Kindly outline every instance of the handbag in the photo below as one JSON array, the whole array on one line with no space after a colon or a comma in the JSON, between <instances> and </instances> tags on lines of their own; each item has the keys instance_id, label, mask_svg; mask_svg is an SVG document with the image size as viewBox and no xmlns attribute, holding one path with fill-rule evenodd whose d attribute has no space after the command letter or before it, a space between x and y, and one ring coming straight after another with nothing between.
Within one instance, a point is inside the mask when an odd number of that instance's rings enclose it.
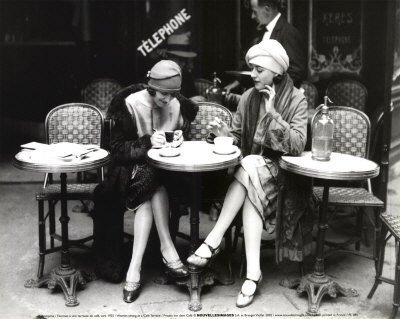
<instances>
[{"instance_id":1,"label":"handbag","mask_svg":"<svg viewBox=\"0 0 400 319\"><path fill-rule=\"evenodd\" d=\"M131 210L135 210L144 202L150 199L153 195L158 186L160 185L157 176L156 171L153 167L146 163L136 163L133 168L131 178L128 183L126 191L126 205L127 209Z\"/></svg>"}]
</instances>

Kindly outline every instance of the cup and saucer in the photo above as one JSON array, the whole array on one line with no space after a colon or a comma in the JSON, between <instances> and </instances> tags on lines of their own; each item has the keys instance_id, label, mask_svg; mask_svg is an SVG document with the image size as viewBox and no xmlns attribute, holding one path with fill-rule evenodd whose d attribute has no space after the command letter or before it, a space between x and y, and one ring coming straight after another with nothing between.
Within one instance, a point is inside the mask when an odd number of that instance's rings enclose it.
<instances>
[{"instance_id":1,"label":"cup and saucer","mask_svg":"<svg viewBox=\"0 0 400 319\"><path fill-rule=\"evenodd\" d=\"M223 136L219 136L214 139L214 147L213 152L220 155L228 155L232 154L236 152L238 148L236 148L238 147L233 145L233 138L231 137Z\"/></svg>"},{"instance_id":2,"label":"cup and saucer","mask_svg":"<svg viewBox=\"0 0 400 319\"><path fill-rule=\"evenodd\" d=\"M175 157L180 155L181 153L179 149L175 147L164 147L160 149L159 154L160 156L165 157Z\"/></svg>"}]
</instances>

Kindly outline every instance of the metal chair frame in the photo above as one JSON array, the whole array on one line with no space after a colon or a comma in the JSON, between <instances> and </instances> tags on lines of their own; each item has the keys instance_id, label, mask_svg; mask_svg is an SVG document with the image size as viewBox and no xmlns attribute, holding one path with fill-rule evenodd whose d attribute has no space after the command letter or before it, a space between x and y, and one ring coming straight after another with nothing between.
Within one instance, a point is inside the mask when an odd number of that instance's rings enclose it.
<instances>
[{"instance_id":1,"label":"metal chair frame","mask_svg":"<svg viewBox=\"0 0 400 319\"><path fill-rule=\"evenodd\" d=\"M198 104L199 110L194 121L191 124L189 135L190 140L206 140L208 135L208 131L207 126L210 120L211 122L216 117L222 117L221 119L229 126L231 126L233 118L232 114L229 109L219 104L212 102L199 102ZM211 107L211 111L209 115L203 113L207 112L207 107Z\"/></svg>"},{"instance_id":2,"label":"metal chair frame","mask_svg":"<svg viewBox=\"0 0 400 319\"><path fill-rule=\"evenodd\" d=\"M86 85L81 91L82 101L88 104L94 105L102 111L103 115L105 115L107 111L109 105L113 97L118 91L122 89L122 87L119 82L113 79L109 78L99 78L93 80ZM104 89L107 85L107 89L105 91ZM91 97L94 93L95 97Z\"/></svg>"},{"instance_id":3,"label":"metal chair frame","mask_svg":"<svg viewBox=\"0 0 400 319\"><path fill-rule=\"evenodd\" d=\"M400 220L399 216L395 216L387 213L383 213L380 217L382 225L381 232L380 236L378 266L377 264L375 280L372 288L367 297L368 299L372 298L379 284L383 282L390 284L394 286L393 305L391 314L389 318L394 319L397 314L400 302L400 251L399 247L400 239ZM384 262L385 256L385 251L386 245L388 241L392 236L395 242L396 257L395 268L395 276L394 280L389 278L382 275L383 271Z\"/></svg>"},{"instance_id":4,"label":"metal chair frame","mask_svg":"<svg viewBox=\"0 0 400 319\"><path fill-rule=\"evenodd\" d=\"M318 99L318 91L314 84L308 81L303 81L301 84L300 89L302 89L307 101L308 105L308 109L314 109L317 107Z\"/></svg>"},{"instance_id":5,"label":"metal chair frame","mask_svg":"<svg viewBox=\"0 0 400 319\"><path fill-rule=\"evenodd\" d=\"M365 109L368 98L368 92L365 86L360 82L356 80L350 79L341 79L329 83L326 89L326 95L332 100L335 105L344 105L349 107L353 107L362 111L366 110ZM350 100L346 97L346 92L350 92L347 95L350 96Z\"/></svg>"},{"instance_id":6,"label":"metal chair frame","mask_svg":"<svg viewBox=\"0 0 400 319\"><path fill-rule=\"evenodd\" d=\"M333 151L352 155L365 158L369 158L370 142L370 121L367 115L363 112L357 109L345 106L333 106L329 108L329 113L333 120L335 125L333 142ZM380 199L373 195L370 181L368 178L367 183L367 188L363 187L342 186L330 188L329 199L328 206L350 206L357 207L356 226L356 236L343 243L337 244L330 243L326 240L326 245L336 248L342 251L353 253L364 257L371 258L371 256L360 252L360 244L363 227L363 218L364 212L360 210L370 206L374 211L374 216L375 222L369 219L375 226L384 204ZM345 123L338 121L337 112L344 112L344 114L351 114L360 121L364 121L365 125L365 136L363 136L363 142L356 142L357 147L353 148L352 142L354 142L352 138L355 128L353 127L354 123ZM323 187L315 186L314 191L315 198L317 199L318 203L322 202ZM355 251L344 249L344 248L355 242ZM320 106L313 117L312 124L321 110ZM373 254L372 258L376 259L376 245L374 244ZM375 227L375 237L378 236L378 231ZM332 214L331 220L337 215ZM337 251L337 249L333 249L330 253ZM341 132L343 127L346 133ZM346 121L346 115L344 115L344 121Z\"/></svg>"},{"instance_id":7,"label":"metal chair frame","mask_svg":"<svg viewBox=\"0 0 400 319\"><path fill-rule=\"evenodd\" d=\"M39 243L39 262L37 276L40 279L43 275L45 260L45 255L61 250L62 246L55 246L55 240L61 240L61 236L56 233L55 220L55 207L57 202L61 199L60 188L60 184L52 184L51 174L46 174L42 190L35 195L38 202ZM104 119L100 110L92 105L81 103L71 103L58 106L51 110L46 116L45 125L46 141L49 145L54 142L60 142L65 141L72 142L77 141L71 138L71 134L63 131L58 138L50 138L51 132L50 123L54 115L61 110L74 107L88 110L97 116L99 130L99 134L93 141L98 141L97 145L102 146L104 138ZM89 183L85 184L75 183L69 183L67 186L67 200L89 200L93 199L93 192L98 183ZM93 239L92 235L83 238L75 240L69 240L69 246L89 249L84 243ZM49 226L50 248L46 248L46 220L49 219ZM93 144L82 135L77 139L84 144ZM46 215L44 211L44 201L48 201L49 208ZM72 125L68 129L73 130L74 126ZM103 174L100 174L102 180L104 178ZM63 121L68 121L68 118L64 118ZM75 109L72 113L76 115ZM48 180L51 183L47 184Z\"/></svg>"}]
</instances>

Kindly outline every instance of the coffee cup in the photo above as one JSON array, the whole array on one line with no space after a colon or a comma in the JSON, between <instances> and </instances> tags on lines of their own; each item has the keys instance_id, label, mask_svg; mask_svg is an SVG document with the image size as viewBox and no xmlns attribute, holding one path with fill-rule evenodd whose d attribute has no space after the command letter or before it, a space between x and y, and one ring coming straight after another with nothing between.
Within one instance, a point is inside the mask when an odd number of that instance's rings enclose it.
<instances>
[{"instance_id":1,"label":"coffee cup","mask_svg":"<svg viewBox=\"0 0 400 319\"><path fill-rule=\"evenodd\" d=\"M167 144L168 143L172 143L174 139L174 131L164 131Z\"/></svg>"},{"instance_id":2,"label":"coffee cup","mask_svg":"<svg viewBox=\"0 0 400 319\"><path fill-rule=\"evenodd\" d=\"M228 153L232 152L233 146L233 137L223 136L219 136L214 139L215 151L215 152L220 153Z\"/></svg>"}]
</instances>

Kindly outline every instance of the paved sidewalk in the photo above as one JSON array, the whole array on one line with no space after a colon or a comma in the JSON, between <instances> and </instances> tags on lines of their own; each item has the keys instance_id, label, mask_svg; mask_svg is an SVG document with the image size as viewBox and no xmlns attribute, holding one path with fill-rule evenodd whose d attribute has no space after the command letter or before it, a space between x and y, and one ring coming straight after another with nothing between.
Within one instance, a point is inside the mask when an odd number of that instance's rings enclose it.
<instances>
[{"instance_id":1,"label":"paved sidewalk","mask_svg":"<svg viewBox=\"0 0 400 319\"><path fill-rule=\"evenodd\" d=\"M124 303L122 299L122 284L112 284L99 280L88 283L85 289L79 289L77 294L80 305L72 308L65 307L62 292L58 290L53 293L45 288L28 289L23 287L25 280L36 276L38 257L37 218L37 204L33 196L41 187L41 183L32 183L0 184L0 237L2 241L0 271L1 284L0 317L17 319L34 318L39 315L56 318L112 317L117 318L151 317L170 318L205 316L214 317L243 317L266 318L277 317L304 318L307 307L307 299L305 295L299 297L294 290L281 287L278 283L285 278L297 278L297 264L286 262L279 265L275 265L273 251L262 251L262 268L264 279L252 305L246 308L240 309L235 306L236 297L244 280L236 277L235 284L228 286L216 285L212 287L205 287L202 292L203 309L195 314L188 310L188 294L186 288L170 285L158 285L152 281L158 274L160 261L155 259L156 252L148 251L143 270L143 289L137 301L131 304ZM335 254L326 259L326 272L345 286L355 288L359 293L358 297L348 298L339 296L336 298L324 297L320 310L321 317L342 318L384 318L389 316L392 306L393 287L387 284L380 285L374 297L370 300L366 298L374 279L374 268L372 260L349 254ZM400 204L398 193L400 189L400 163L391 166L390 174L388 210L397 215ZM91 232L92 222L86 214L70 213L70 237L75 238ZM86 251L73 249L71 253L72 264L81 269L90 271L93 267L91 255ZM394 273L394 243L389 241L384 273L392 277ZM45 273L59 264L59 253L46 256ZM213 225L206 214L201 214L201 236L206 235ZM234 257L234 270L237 275L240 259L240 248ZM179 251L185 256L187 251L187 243L178 240ZM313 258L309 257L305 263L307 273L312 271ZM133 213L127 213L126 228L132 228ZM183 231L187 232L189 223L186 216L181 219ZM0 171L9 170L10 164L1 163ZM221 270L223 259L218 259L216 267ZM372 248L363 247L366 252ZM72 202L68 207L74 207Z\"/></svg>"}]
</instances>

